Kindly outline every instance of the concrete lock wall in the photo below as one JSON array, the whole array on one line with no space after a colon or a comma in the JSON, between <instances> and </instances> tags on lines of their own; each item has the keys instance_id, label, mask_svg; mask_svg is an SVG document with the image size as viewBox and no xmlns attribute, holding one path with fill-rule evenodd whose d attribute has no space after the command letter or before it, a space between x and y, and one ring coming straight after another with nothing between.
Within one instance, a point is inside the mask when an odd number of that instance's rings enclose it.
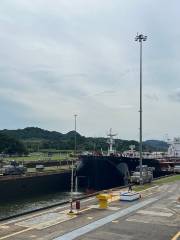
<instances>
[{"instance_id":1,"label":"concrete lock wall","mask_svg":"<svg viewBox=\"0 0 180 240\"><path fill-rule=\"evenodd\" d=\"M0 190L1 196L0 201L3 200L3 201L7 199L8 200L14 199L19 197L28 196L39 193L47 193L61 191L65 191L70 189L70 181L71 175L70 171L67 171L67 172L52 174L40 176L34 176L22 178L13 178L13 180L6 180L0 181Z\"/></svg>"}]
</instances>

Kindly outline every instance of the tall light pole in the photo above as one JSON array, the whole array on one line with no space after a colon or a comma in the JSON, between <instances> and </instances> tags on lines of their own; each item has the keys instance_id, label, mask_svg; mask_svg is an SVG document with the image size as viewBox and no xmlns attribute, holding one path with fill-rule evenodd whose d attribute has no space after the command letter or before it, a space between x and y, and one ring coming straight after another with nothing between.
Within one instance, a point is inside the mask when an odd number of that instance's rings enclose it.
<instances>
[{"instance_id":1,"label":"tall light pole","mask_svg":"<svg viewBox=\"0 0 180 240\"><path fill-rule=\"evenodd\" d=\"M74 138L74 154L76 157L77 149L77 140L76 136L77 136L76 126L76 122L77 114L74 115L75 125L75 131L74 135L75 133Z\"/></svg>"},{"instance_id":2,"label":"tall light pole","mask_svg":"<svg viewBox=\"0 0 180 240\"><path fill-rule=\"evenodd\" d=\"M73 214L73 196L74 180L74 161L72 158L71 173L71 199L70 212L68 212ZM76 157L76 149L77 147L76 144L77 146L76 141L76 122L77 114L74 114L74 157Z\"/></svg>"},{"instance_id":3,"label":"tall light pole","mask_svg":"<svg viewBox=\"0 0 180 240\"><path fill-rule=\"evenodd\" d=\"M136 38L135 36L135 41L138 41L140 44L140 111L139 109L140 115L140 127L139 144L140 160L140 184L143 184L142 171L142 42L147 40L147 36L145 36L142 34L137 34Z\"/></svg>"}]
</instances>

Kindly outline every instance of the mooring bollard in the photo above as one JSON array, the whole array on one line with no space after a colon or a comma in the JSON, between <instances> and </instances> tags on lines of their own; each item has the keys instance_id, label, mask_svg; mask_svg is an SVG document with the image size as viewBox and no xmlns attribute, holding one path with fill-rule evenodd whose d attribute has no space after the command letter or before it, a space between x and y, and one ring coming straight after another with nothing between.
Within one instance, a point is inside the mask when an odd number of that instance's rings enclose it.
<instances>
[{"instance_id":1,"label":"mooring bollard","mask_svg":"<svg viewBox=\"0 0 180 240\"><path fill-rule=\"evenodd\" d=\"M77 215L79 213L80 207L80 200L76 200L76 205Z\"/></svg>"},{"instance_id":2,"label":"mooring bollard","mask_svg":"<svg viewBox=\"0 0 180 240\"><path fill-rule=\"evenodd\" d=\"M80 200L76 200L76 209L79 210L80 210Z\"/></svg>"}]
</instances>

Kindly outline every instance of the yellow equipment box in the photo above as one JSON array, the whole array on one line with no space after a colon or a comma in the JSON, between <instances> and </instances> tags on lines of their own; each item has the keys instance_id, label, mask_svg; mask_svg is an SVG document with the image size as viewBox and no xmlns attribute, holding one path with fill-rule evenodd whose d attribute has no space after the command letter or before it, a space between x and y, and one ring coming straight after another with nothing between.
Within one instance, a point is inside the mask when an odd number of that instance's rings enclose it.
<instances>
[{"instance_id":1,"label":"yellow equipment box","mask_svg":"<svg viewBox=\"0 0 180 240\"><path fill-rule=\"evenodd\" d=\"M95 197L99 200L99 208L104 209L106 209L108 206L108 199L110 198L109 194L100 194Z\"/></svg>"}]
</instances>

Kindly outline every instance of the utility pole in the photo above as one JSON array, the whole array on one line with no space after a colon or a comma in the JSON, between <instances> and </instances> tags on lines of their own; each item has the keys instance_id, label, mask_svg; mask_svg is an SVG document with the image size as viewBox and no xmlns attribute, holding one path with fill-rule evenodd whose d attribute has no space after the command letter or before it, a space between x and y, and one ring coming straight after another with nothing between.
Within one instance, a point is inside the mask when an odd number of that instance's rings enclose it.
<instances>
[{"instance_id":1,"label":"utility pole","mask_svg":"<svg viewBox=\"0 0 180 240\"><path fill-rule=\"evenodd\" d=\"M137 34L136 38L135 36L135 41L138 41L140 44L140 111L139 109L140 115L140 127L139 144L140 160L140 184L143 184L142 171L142 42L147 40L147 36L145 36L142 34Z\"/></svg>"},{"instance_id":2,"label":"utility pole","mask_svg":"<svg viewBox=\"0 0 180 240\"><path fill-rule=\"evenodd\" d=\"M74 180L74 159L72 159L71 172L71 193L70 208L70 212L68 213L72 214L74 213L73 210L73 196ZM76 157L77 142L76 139L76 122L77 114L74 114L74 157Z\"/></svg>"},{"instance_id":3,"label":"utility pole","mask_svg":"<svg viewBox=\"0 0 180 240\"><path fill-rule=\"evenodd\" d=\"M76 158L77 150L77 137L76 139L77 135L76 126L76 122L77 114L74 115L75 121L75 131L74 135L75 133L74 140L74 154Z\"/></svg>"}]
</instances>

